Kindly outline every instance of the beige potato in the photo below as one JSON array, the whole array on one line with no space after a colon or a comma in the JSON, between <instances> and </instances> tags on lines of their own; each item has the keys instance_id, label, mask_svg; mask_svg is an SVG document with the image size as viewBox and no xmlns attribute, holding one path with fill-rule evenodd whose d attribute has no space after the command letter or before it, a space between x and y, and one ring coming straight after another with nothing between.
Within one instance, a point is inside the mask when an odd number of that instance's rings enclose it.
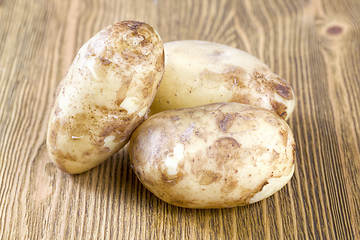
<instances>
[{"instance_id":1,"label":"beige potato","mask_svg":"<svg viewBox=\"0 0 360 240\"><path fill-rule=\"evenodd\" d=\"M133 21L125 21L107 27L102 30L83 45L73 62L68 72L58 87L54 104L51 111L47 134L47 148L52 161L63 171L74 174L86 171L98 165L115 153L127 143L133 131L144 118L147 113L152 102L163 75L164 67L164 52L162 40L153 28L145 23Z\"/></svg>"},{"instance_id":2,"label":"beige potato","mask_svg":"<svg viewBox=\"0 0 360 240\"><path fill-rule=\"evenodd\" d=\"M271 195L283 187L291 178L294 172L295 156L295 144L292 131L284 120L274 113L263 108L237 103L216 103L207 105L184 109L164 111L152 116L142 123L134 132L130 140L129 153L133 169L140 181L153 193L162 200L177 206L189 208L217 208L241 206L259 201Z\"/></svg>"},{"instance_id":3,"label":"beige potato","mask_svg":"<svg viewBox=\"0 0 360 240\"><path fill-rule=\"evenodd\" d=\"M166 110L184 108L219 102L238 102L262 107L275 112L283 118L287 120L295 108L295 100L294 93L290 85L282 78L272 72L268 66L258 59L251 55L241 50L220 44L211 42L186 40L188 41L181 41L169 42L164 44L165 52L165 72L162 82L151 107L151 115Z\"/></svg>"}]
</instances>

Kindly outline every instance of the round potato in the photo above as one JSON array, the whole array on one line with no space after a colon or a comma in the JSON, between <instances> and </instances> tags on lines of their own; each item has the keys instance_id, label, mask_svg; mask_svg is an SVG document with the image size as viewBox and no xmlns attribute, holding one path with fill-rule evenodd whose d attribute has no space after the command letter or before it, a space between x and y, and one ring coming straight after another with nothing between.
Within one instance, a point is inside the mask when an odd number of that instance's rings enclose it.
<instances>
[{"instance_id":1,"label":"round potato","mask_svg":"<svg viewBox=\"0 0 360 240\"><path fill-rule=\"evenodd\" d=\"M86 171L98 165L116 152L127 143L133 131L143 120L149 109L164 72L164 52L162 40L153 28L145 23L133 21L124 21L107 27L98 33L82 46L64 78L58 87L54 104L51 111L47 134L47 148L53 162L63 171L74 174Z\"/></svg>"},{"instance_id":2,"label":"round potato","mask_svg":"<svg viewBox=\"0 0 360 240\"><path fill-rule=\"evenodd\" d=\"M241 50L220 44L211 42L186 40L188 41L181 41L169 42L164 44L165 52L165 72L162 82L152 105L150 115L166 110L192 107L211 103L222 102L237 102L256 106L260 106L276 113L284 119L288 119L295 106L295 100L293 91L290 85L282 78L272 72L268 66L258 59L251 55Z\"/></svg>"},{"instance_id":3,"label":"round potato","mask_svg":"<svg viewBox=\"0 0 360 240\"><path fill-rule=\"evenodd\" d=\"M134 132L130 140L129 151L132 166L139 180L153 193L162 200L177 206L189 208L217 208L241 206L259 201L271 195L283 187L293 175L295 159L295 144L292 131L284 120L274 113L262 108L238 103L215 103L207 105L184 109L164 111L152 116L142 123Z\"/></svg>"}]
</instances>

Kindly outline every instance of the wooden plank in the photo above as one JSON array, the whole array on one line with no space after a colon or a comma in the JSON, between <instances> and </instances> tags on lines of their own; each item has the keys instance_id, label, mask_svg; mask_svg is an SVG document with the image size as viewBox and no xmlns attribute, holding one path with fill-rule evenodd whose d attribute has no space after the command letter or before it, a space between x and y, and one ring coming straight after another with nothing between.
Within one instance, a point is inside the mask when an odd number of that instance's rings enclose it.
<instances>
[{"instance_id":1,"label":"wooden plank","mask_svg":"<svg viewBox=\"0 0 360 240\"><path fill-rule=\"evenodd\" d=\"M0 239L360 239L360 120L360 69L360 2L356 0L302 0L298 1L278 0L263 1L259 0L174 1L156 0L136 0L132 1L100 0L0 0ZM297 143L297 167L291 182L273 196L261 202L239 208L206 210L177 208L161 201L146 189L137 179L130 166L127 147L99 166L83 174L71 175L61 172L51 162L46 152L45 141L48 117L56 88L82 44L98 31L109 24L126 19L134 19L147 22L157 30L165 42L177 40L194 39L218 42L242 49L261 59L293 86L297 99L297 107L289 122Z\"/></svg>"}]
</instances>

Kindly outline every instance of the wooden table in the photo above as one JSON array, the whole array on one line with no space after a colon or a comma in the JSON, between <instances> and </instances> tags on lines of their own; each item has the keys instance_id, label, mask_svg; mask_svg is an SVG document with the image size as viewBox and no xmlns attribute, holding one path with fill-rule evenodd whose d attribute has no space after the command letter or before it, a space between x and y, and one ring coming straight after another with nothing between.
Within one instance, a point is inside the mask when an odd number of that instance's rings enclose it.
<instances>
[{"instance_id":1,"label":"wooden table","mask_svg":"<svg viewBox=\"0 0 360 240\"><path fill-rule=\"evenodd\" d=\"M52 0L0 0L0 239L360 239L360 78L360 0L248 0L188 1L152 0ZM175 40L194 39L213 41L242 49L261 59L292 85L297 97L297 108L288 122L294 133L297 145L297 166L294 176L288 185L266 200L244 207L210 210L194 210L175 207L161 201L142 186L130 167L127 148L123 149L98 167L79 175L69 175L58 170L49 159L44 142L47 128L48 117L57 84L61 81L77 51L92 35L109 24L128 19L144 21L153 26L166 42Z\"/></svg>"}]
</instances>

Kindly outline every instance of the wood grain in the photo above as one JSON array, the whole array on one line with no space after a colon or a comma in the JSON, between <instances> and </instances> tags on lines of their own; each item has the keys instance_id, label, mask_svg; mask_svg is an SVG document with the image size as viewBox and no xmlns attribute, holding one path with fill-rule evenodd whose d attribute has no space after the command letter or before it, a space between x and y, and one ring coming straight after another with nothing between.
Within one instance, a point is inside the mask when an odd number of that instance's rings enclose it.
<instances>
[{"instance_id":1,"label":"wood grain","mask_svg":"<svg viewBox=\"0 0 360 240\"><path fill-rule=\"evenodd\" d=\"M360 67L360 2L356 0L271 0L267 1L255 0L180 1L150 0L119 1L113 0L0 0L0 239L360 239ZM71 175L61 172L49 160L44 143L49 112L57 85L61 80L78 50L92 35L109 24L126 19L133 19L147 22L157 30L165 42L176 40L195 39L218 42L245 50L267 63L271 69L289 81L297 95L297 108L288 122L294 133L297 145L297 167L294 176L288 185L266 200L245 207L211 210L194 210L175 207L161 201L142 186L130 167L127 147L99 166L83 174Z\"/></svg>"}]
</instances>

